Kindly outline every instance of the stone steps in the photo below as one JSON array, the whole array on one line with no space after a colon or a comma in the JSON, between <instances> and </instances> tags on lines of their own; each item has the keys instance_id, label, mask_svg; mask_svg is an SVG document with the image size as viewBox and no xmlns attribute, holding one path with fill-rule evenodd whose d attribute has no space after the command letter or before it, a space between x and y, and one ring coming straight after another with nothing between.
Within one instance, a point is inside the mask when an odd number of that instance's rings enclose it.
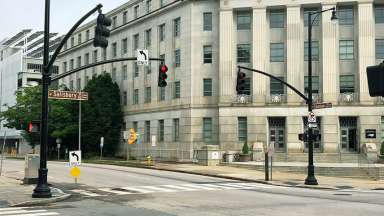
<instances>
[{"instance_id":1,"label":"stone steps","mask_svg":"<svg viewBox=\"0 0 384 216\"><path fill-rule=\"evenodd\" d=\"M347 153L339 154L319 153L314 153L314 162L317 163L358 163L359 154L357 153ZM282 153L276 153L272 156L274 161L283 162L307 162L308 160L308 153L288 153L290 154Z\"/></svg>"}]
</instances>

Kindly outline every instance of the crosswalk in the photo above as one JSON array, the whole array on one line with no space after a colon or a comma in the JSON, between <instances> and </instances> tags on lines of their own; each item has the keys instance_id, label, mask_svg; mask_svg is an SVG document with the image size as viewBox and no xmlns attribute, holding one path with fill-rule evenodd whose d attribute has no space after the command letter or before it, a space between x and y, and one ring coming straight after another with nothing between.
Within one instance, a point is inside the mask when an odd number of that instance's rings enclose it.
<instances>
[{"instance_id":1,"label":"crosswalk","mask_svg":"<svg viewBox=\"0 0 384 216\"><path fill-rule=\"evenodd\" d=\"M48 210L42 209L38 209L23 207L12 207L8 208L0 208L0 216L44 216L59 215L59 213L55 212L49 212Z\"/></svg>"},{"instance_id":2,"label":"crosswalk","mask_svg":"<svg viewBox=\"0 0 384 216\"><path fill-rule=\"evenodd\" d=\"M85 197L98 197L114 195L126 195L139 194L162 193L172 193L194 191L207 191L230 190L246 190L260 188L264 189L273 188L274 186L262 184L255 183L239 182L229 182L227 183L205 183L199 184L195 183L172 185L162 185L140 186L130 186L115 188L106 188L84 189L76 189L70 190L70 192L79 194Z\"/></svg>"}]
</instances>

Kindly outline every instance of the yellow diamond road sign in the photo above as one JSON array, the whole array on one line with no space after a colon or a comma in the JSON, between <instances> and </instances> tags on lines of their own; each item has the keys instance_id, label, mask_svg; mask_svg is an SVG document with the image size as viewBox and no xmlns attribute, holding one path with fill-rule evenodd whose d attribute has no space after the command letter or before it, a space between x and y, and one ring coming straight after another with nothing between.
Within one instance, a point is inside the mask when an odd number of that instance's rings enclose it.
<instances>
[{"instance_id":1,"label":"yellow diamond road sign","mask_svg":"<svg viewBox=\"0 0 384 216\"><path fill-rule=\"evenodd\" d=\"M77 167L75 167L71 169L70 173L74 178L78 178L80 176L80 172L81 173L79 168Z\"/></svg>"}]
</instances>

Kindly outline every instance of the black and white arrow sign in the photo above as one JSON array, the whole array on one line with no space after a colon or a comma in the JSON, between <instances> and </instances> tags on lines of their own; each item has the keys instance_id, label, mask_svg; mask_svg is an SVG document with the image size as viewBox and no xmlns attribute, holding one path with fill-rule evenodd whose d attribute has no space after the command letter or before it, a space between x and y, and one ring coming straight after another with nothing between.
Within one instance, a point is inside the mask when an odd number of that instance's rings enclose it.
<instances>
[{"instance_id":1,"label":"black and white arrow sign","mask_svg":"<svg viewBox=\"0 0 384 216\"><path fill-rule=\"evenodd\" d=\"M81 151L72 151L70 152L69 153L69 165L72 166L79 166L81 163Z\"/></svg>"},{"instance_id":2,"label":"black and white arrow sign","mask_svg":"<svg viewBox=\"0 0 384 216\"><path fill-rule=\"evenodd\" d=\"M140 65L148 65L149 61L148 63L149 57L148 50L137 50L137 64Z\"/></svg>"}]
</instances>

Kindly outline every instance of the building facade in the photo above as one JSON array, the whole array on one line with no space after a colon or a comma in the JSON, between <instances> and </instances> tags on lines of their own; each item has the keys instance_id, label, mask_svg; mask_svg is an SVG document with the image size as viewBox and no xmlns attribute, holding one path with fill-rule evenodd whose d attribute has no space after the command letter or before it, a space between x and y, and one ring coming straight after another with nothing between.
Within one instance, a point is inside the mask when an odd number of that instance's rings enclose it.
<instances>
[{"instance_id":1,"label":"building facade","mask_svg":"<svg viewBox=\"0 0 384 216\"><path fill-rule=\"evenodd\" d=\"M43 51L43 31L37 31L35 32L30 29L25 29L9 38L0 41L0 111L5 111L8 106L12 106L16 104L16 91L21 89L21 88L38 85L41 81L41 74L43 67L42 65L43 61L42 57ZM0 121L0 140L1 146L6 139L5 152L11 154L23 154L30 153L31 149L26 141L21 135L21 131L13 128L8 128L4 127L5 121ZM56 33L51 34L50 47L51 54L57 46L61 39ZM58 74L59 70L58 66L54 64L53 71L54 74Z\"/></svg>"},{"instance_id":2,"label":"building facade","mask_svg":"<svg viewBox=\"0 0 384 216\"><path fill-rule=\"evenodd\" d=\"M268 1L224 0L198 1L132 0L106 14L113 20L108 49L94 48L92 44L95 21L82 26L69 41L60 55L63 70L67 71L93 62L114 58L136 56L136 49L148 49L151 57L163 57L169 67L167 88L157 88L158 62L151 62L150 66L137 66L135 62L122 62L94 67L65 78L61 81L74 89L81 89L92 76L102 73L109 73L120 86L125 116L125 128L135 128L140 135L139 143L128 148L131 155L142 156L149 154L166 159L192 159L195 151L206 145L216 145L221 151L239 151L245 141L249 144L260 143L274 146L274 152L286 158L291 155L305 154L307 145L298 140L298 134L303 132L307 126L307 107L304 100L281 84L262 75L246 72L247 88L242 98L236 95L237 66L240 65L264 71L283 79L304 93L308 92L307 69L308 49L307 40L308 13L336 7L339 20L337 24L331 23L331 12L323 13L313 20L312 51L314 102L332 102L333 108L315 110L318 123L318 130L323 139L314 143L315 150L324 156L359 155L364 144L373 142L379 150L384 134L384 99L369 97L365 67L381 62L384 58L384 1L307 0L297 1L272 0ZM377 138L366 138L365 129L375 129ZM122 141L122 150L127 148Z\"/></svg>"}]
</instances>

